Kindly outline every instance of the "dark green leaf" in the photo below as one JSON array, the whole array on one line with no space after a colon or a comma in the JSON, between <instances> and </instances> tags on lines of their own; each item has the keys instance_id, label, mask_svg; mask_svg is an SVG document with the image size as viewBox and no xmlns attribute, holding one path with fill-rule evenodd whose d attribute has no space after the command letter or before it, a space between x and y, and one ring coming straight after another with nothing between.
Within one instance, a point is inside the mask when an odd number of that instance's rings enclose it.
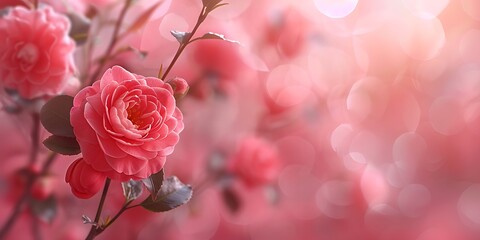
<instances>
[{"instance_id":1,"label":"dark green leaf","mask_svg":"<svg viewBox=\"0 0 480 240\"><path fill-rule=\"evenodd\" d=\"M168 178L164 180L163 184L159 192L156 200L154 201L152 197L149 197L142 202L141 206L148 210L155 212L162 212L171 210L184 204L189 201L192 195L192 188L188 185L186 185L179 181L177 177L173 176Z\"/></svg>"},{"instance_id":2,"label":"dark green leaf","mask_svg":"<svg viewBox=\"0 0 480 240\"><path fill-rule=\"evenodd\" d=\"M55 217L57 213L57 201L54 195L50 195L47 199L43 200L38 200L34 199L30 202L30 206L35 216L39 218L39 219L48 223L51 223Z\"/></svg>"},{"instance_id":3,"label":"dark green leaf","mask_svg":"<svg viewBox=\"0 0 480 240\"><path fill-rule=\"evenodd\" d=\"M151 196L153 199L155 201L160 190L162 186L164 179L164 172L163 167L160 171L154 174L147 178L142 180L144 184L148 190L151 194Z\"/></svg>"},{"instance_id":4,"label":"dark green leaf","mask_svg":"<svg viewBox=\"0 0 480 240\"><path fill-rule=\"evenodd\" d=\"M224 188L222 191L222 195L224 202L231 212L234 213L238 212L241 206L241 203L239 198L237 194L233 189L229 188Z\"/></svg>"},{"instance_id":5,"label":"dark green leaf","mask_svg":"<svg viewBox=\"0 0 480 240\"><path fill-rule=\"evenodd\" d=\"M50 150L57 153L65 155L76 155L80 153L81 152L80 147L78 143L75 138L69 137L65 137L53 135L43 141L43 144Z\"/></svg>"},{"instance_id":6,"label":"dark green leaf","mask_svg":"<svg viewBox=\"0 0 480 240\"><path fill-rule=\"evenodd\" d=\"M73 105L73 97L65 95L59 95L49 100L42 108L40 114L40 118L41 122L46 129L51 133L58 136L69 137L75 137L72 127L70 123L70 110Z\"/></svg>"},{"instance_id":7,"label":"dark green leaf","mask_svg":"<svg viewBox=\"0 0 480 240\"><path fill-rule=\"evenodd\" d=\"M130 180L126 182L122 182L122 185L123 193L125 197L127 202L132 201L136 199L142 194L143 190L143 185L141 181Z\"/></svg>"}]
</instances>

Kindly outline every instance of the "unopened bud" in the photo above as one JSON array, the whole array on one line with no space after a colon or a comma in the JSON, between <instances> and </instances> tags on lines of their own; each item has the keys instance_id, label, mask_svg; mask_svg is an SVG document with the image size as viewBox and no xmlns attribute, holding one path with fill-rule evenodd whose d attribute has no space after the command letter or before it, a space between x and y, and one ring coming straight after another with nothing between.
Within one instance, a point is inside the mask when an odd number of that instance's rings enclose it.
<instances>
[{"instance_id":1,"label":"unopened bud","mask_svg":"<svg viewBox=\"0 0 480 240\"><path fill-rule=\"evenodd\" d=\"M186 80L182 78L176 77L165 82L168 84L173 88L175 100L176 98L177 100L183 98L187 93L189 89L189 86Z\"/></svg>"}]
</instances>

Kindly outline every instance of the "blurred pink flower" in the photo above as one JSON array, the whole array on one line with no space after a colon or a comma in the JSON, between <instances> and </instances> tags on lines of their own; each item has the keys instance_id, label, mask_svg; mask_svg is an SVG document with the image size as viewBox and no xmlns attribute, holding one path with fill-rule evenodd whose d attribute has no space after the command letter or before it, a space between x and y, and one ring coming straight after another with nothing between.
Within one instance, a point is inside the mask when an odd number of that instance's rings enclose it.
<instances>
[{"instance_id":1,"label":"blurred pink flower","mask_svg":"<svg viewBox=\"0 0 480 240\"><path fill-rule=\"evenodd\" d=\"M17 90L22 97L30 99L47 95L55 95L62 92L69 78L74 72L73 54L75 47L75 43L68 35L70 27L70 22L65 16L58 14L51 8L47 7L32 11L21 7L15 7L9 11L7 15L0 19L0 39L3 44L0 45L0 80L5 88Z\"/></svg>"},{"instance_id":2,"label":"blurred pink flower","mask_svg":"<svg viewBox=\"0 0 480 240\"><path fill-rule=\"evenodd\" d=\"M240 144L233 156L229 165L229 169L235 174L249 187L253 187L265 184L273 180L278 173L279 169L280 159L276 148L270 143L263 139L256 137L246 137Z\"/></svg>"},{"instance_id":3,"label":"blurred pink flower","mask_svg":"<svg viewBox=\"0 0 480 240\"><path fill-rule=\"evenodd\" d=\"M70 184L72 191L74 195L80 198L86 199L91 197L97 193L102 187L104 183L106 177L101 173L95 170L82 158L75 160L68 168L65 178L65 181Z\"/></svg>"},{"instance_id":4,"label":"blurred pink flower","mask_svg":"<svg viewBox=\"0 0 480 240\"><path fill-rule=\"evenodd\" d=\"M173 94L172 87L161 80L153 77L145 77L133 74L118 66L114 66L106 71L100 81L95 82L93 86L82 89L75 97L73 107L71 111L71 123L82 151L85 162L89 164L97 171L104 173L110 178L125 181L131 179L143 179L161 170L165 162L166 156L171 154L179 139L179 133L184 129L183 116L177 107Z\"/></svg>"},{"instance_id":5,"label":"blurred pink flower","mask_svg":"<svg viewBox=\"0 0 480 240\"><path fill-rule=\"evenodd\" d=\"M0 9L3 8L15 6L23 6L26 4L20 0L2 0L0 3Z\"/></svg>"}]
</instances>

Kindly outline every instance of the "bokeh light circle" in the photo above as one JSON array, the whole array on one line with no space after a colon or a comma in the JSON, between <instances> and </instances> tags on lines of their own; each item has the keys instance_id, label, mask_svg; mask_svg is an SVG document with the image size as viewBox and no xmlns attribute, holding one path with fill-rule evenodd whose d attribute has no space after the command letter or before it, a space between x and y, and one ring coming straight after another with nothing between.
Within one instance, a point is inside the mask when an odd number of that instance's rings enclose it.
<instances>
[{"instance_id":1,"label":"bokeh light circle","mask_svg":"<svg viewBox=\"0 0 480 240\"><path fill-rule=\"evenodd\" d=\"M358 3L358 0L314 0L315 5L318 10L323 14L331 18L343 18L347 16L352 13L355 9Z\"/></svg>"}]
</instances>

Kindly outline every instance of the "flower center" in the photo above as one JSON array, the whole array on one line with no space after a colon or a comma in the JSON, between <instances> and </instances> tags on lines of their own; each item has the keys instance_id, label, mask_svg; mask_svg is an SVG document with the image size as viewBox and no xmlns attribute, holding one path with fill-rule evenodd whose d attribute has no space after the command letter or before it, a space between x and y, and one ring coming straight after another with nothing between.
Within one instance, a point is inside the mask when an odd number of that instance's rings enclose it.
<instances>
[{"instance_id":1,"label":"flower center","mask_svg":"<svg viewBox=\"0 0 480 240\"><path fill-rule=\"evenodd\" d=\"M39 57L39 53L38 48L34 45L30 43L27 43L20 47L20 48L17 52L16 57L20 64L21 69L24 71L30 71L34 66L36 64Z\"/></svg>"},{"instance_id":2,"label":"flower center","mask_svg":"<svg viewBox=\"0 0 480 240\"><path fill-rule=\"evenodd\" d=\"M141 118L142 116L142 115L138 108L136 104L134 106L127 108L127 118L132 122L133 126L134 124L137 128L142 125L143 122Z\"/></svg>"}]
</instances>

